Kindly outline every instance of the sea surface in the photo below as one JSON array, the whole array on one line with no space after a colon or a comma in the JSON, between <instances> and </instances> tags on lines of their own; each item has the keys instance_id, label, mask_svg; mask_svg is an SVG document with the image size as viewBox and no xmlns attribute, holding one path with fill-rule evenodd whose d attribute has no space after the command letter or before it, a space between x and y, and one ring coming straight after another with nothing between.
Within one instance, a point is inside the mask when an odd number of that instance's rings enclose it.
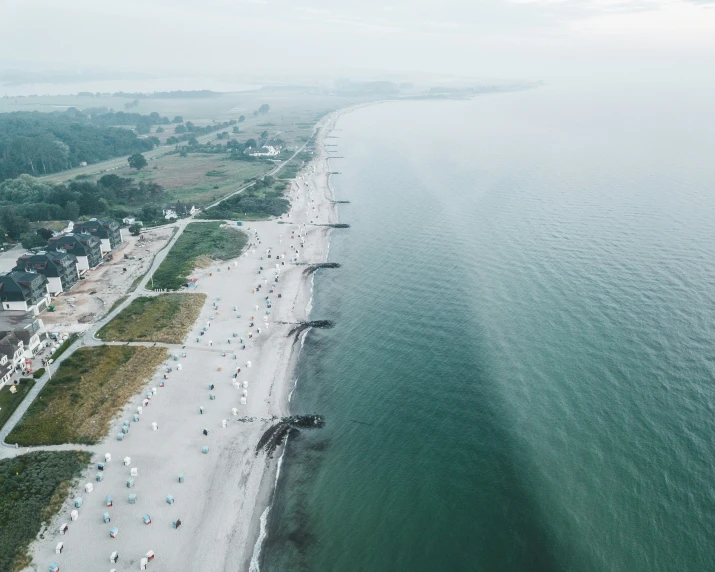
<instances>
[{"instance_id":1,"label":"sea surface","mask_svg":"<svg viewBox=\"0 0 715 572\"><path fill-rule=\"evenodd\" d=\"M291 409L295 412L325 414L327 427L290 437L262 554L261 571L571 571L658 572L715 570L715 110L710 91L664 84L596 89L551 87L460 101L407 101L364 107L342 117L337 124L333 183L347 230L333 230L329 259L343 267L316 273L313 318L335 320L334 329L310 331L302 353Z\"/></svg>"}]
</instances>

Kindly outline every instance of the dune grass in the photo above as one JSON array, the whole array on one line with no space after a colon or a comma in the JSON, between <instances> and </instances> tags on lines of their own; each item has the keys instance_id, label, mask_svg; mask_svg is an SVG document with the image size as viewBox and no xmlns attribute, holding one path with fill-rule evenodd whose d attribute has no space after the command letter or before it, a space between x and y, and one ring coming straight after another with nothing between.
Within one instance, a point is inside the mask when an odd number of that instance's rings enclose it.
<instances>
[{"instance_id":1,"label":"dune grass","mask_svg":"<svg viewBox=\"0 0 715 572\"><path fill-rule=\"evenodd\" d=\"M100 346L89 348L80 348L62 362L50 381L46 384L20 421L6 438L6 443L17 443L22 446L56 445L68 443L95 444L106 435L111 420L133 395L139 391L158 365L167 357L166 348L118 346Z\"/></svg>"},{"instance_id":2,"label":"dune grass","mask_svg":"<svg viewBox=\"0 0 715 572\"><path fill-rule=\"evenodd\" d=\"M69 492L73 482L90 462L91 453L75 451L46 452L38 451L14 458L0 460L0 570L11 572L19 572L31 563L26 550L40 531L43 523L49 524L52 518L60 509Z\"/></svg>"},{"instance_id":3,"label":"dune grass","mask_svg":"<svg viewBox=\"0 0 715 572\"><path fill-rule=\"evenodd\" d=\"M17 408L30 390L36 384L33 378L22 378L16 387L17 392L13 394L10 390L11 385L0 388L0 429L2 429Z\"/></svg>"},{"instance_id":4,"label":"dune grass","mask_svg":"<svg viewBox=\"0 0 715 572\"><path fill-rule=\"evenodd\" d=\"M106 341L148 341L180 344L198 317L206 298L206 294L183 294L164 294L152 297L139 297L134 300L112 320L98 331L97 337Z\"/></svg>"},{"instance_id":5,"label":"dune grass","mask_svg":"<svg viewBox=\"0 0 715 572\"><path fill-rule=\"evenodd\" d=\"M241 254L247 241L247 235L238 229L221 227L222 222L210 222L206 223L192 223L187 226L153 276L153 281L146 285L153 289L164 289L177 290L185 284L189 275L194 271L196 258L203 255L215 260L224 260L237 257Z\"/></svg>"}]
</instances>

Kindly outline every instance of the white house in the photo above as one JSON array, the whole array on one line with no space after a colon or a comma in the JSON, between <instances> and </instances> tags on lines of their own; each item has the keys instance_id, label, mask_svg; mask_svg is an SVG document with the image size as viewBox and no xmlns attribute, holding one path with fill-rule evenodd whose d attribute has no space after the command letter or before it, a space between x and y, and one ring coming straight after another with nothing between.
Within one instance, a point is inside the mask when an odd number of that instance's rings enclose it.
<instances>
[{"instance_id":1,"label":"white house","mask_svg":"<svg viewBox=\"0 0 715 572\"><path fill-rule=\"evenodd\" d=\"M0 388L4 385L9 381L13 371L13 368L8 358L5 354L0 354Z\"/></svg>"},{"instance_id":2,"label":"white house","mask_svg":"<svg viewBox=\"0 0 715 572\"><path fill-rule=\"evenodd\" d=\"M31 311L35 316L48 308L51 300L48 290L48 279L42 274L19 271L13 271L0 276L0 303L3 310L19 310L25 312Z\"/></svg>"},{"instance_id":3,"label":"white house","mask_svg":"<svg viewBox=\"0 0 715 572\"><path fill-rule=\"evenodd\" d=\"M24 357L27 358L32 358L42 345L39 334L30 330L19 328L21 329L15 329L13 333L23 343Z\"/></svg>"},{"instance_id":4,"label":"white house","mask_svg":"<svg viewBox=\"0 0 715 572\"><path fill-rule=\"evenodd\" d=\"M0 355L6 356L8 361L11 366L12 370L19 366L23 363L25 358L24 345L22 341L14 333L10 333L0 340Z\"/></svg>"},{"instance_id":5,"label":"white house","mask_svg":"<svg viewBox=\"0 0 715 572\"><path fill-rule=\"evenodd\" d=\"M256 157L267 157L276 156L280 154L280 150L273 146L269 145L253 149L249 148L246 152L248 155Z\"/></svg>"}]
</instances>

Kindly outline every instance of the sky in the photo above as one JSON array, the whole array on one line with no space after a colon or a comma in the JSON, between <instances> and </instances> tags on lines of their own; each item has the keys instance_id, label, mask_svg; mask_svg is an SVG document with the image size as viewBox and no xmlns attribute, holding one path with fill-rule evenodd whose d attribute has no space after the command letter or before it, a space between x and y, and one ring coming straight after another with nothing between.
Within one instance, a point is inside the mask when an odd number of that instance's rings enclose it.
<instances>
[{"instance_id":1,"label":"sky","mask_svg":"<svg viewBox=\"0 0 715 572\"><path fill-rule=\"evenodd\" d=\"M134 71L155 73L166 71L247 77L332 75L417 73L453 75L470 78L506 78L549 81L640 78L649 81L661 78L694 79L715 69L715 0L191 0L0 0L0 64L4 69L35 66Z\"/></svg>"}]
</instances>

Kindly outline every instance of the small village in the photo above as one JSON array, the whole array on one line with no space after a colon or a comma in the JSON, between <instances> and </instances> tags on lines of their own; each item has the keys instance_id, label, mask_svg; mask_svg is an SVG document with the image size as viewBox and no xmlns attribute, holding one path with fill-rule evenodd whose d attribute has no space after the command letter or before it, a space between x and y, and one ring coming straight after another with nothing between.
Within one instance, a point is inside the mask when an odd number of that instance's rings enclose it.
<instances>
[{"instance_id":1,"label":"small village","mask_svg":"<svg viewBox=\"0 0 715 572\"><path fill-rule=\"evenodd\" d=\"M67 228L49 239L46 247L26 252L16 248L4 253L0 289L0 386L18 384L23 377L31 376L52 362L52 354L72 335L80 334L93 322L105 315L111 307L131 290L134 282L147 271L156 252L162 248L171 236L173 229L165 227L149 230L134 236L116 220L95 219L70 223ZM180 218L170 204L164 208L165 220L170 221ZM125 225L130 226L142 223L133 219L121 221ZM20 253L11 269L13 253ZM193 214L196 209L192 206L186 213Z\"/></svg>"}]
</instances>

